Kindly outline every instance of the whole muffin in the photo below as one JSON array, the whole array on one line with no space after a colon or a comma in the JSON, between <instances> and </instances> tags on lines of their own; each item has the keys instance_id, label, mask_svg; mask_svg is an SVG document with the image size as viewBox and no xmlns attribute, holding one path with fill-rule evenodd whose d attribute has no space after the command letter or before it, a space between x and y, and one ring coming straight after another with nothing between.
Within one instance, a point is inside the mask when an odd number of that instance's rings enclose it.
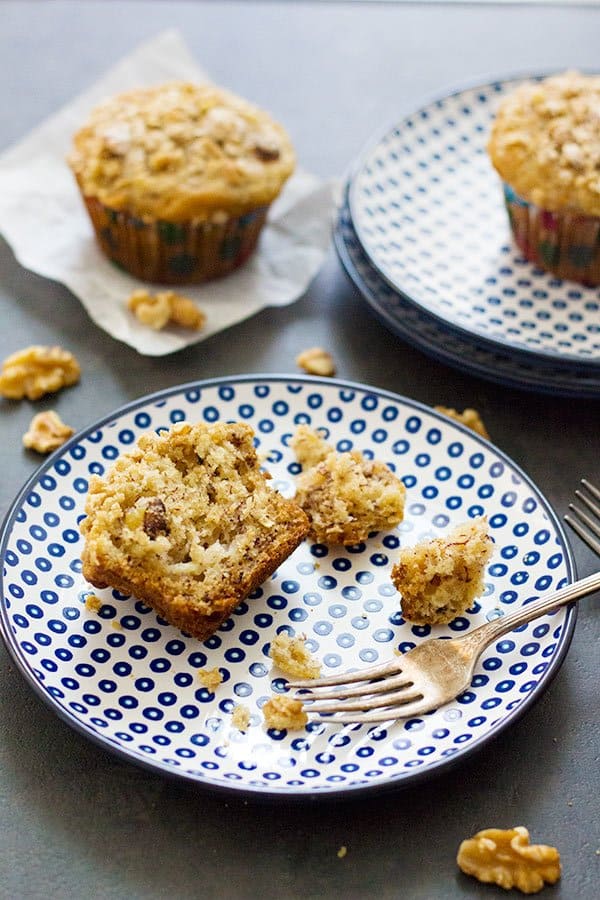
<instances>
[{"instance_id":1,"label":"whole muffin","mask_svg":"<svg viewBox=\"0 0 600 900\"><path fill-rule=\"evenodd\" d=\"M488 145L490 157L504 184L504 195L514 237L520 249L529 260L562 278L571 279L590 286L600 284L600 78L571 71L536 82L523 84L504 99L497 112Z\"/></svg>"},{"instance_id":2,"label":"whole muffin","mask_svg":"<svg viewBox=\"0 0 600 900\"><path fill-rule=\"evenodd\" d=\"M269 208L295 167L294 151L287 133L268 114L235 95L213 85L176 82L154 87L132 90L105 101L93 110L87 123L75 135L69 160L101 248L114 263L143 280L164 283L196 283L227 274L245 261L255 247Z\"/></svg>"}]
</instances>

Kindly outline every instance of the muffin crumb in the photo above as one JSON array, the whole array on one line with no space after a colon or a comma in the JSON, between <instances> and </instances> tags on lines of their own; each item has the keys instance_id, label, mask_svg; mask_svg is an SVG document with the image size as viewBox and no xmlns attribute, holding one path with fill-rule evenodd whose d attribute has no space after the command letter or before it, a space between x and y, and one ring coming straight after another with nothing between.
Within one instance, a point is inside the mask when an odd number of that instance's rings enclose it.
<instances>
[{"instance_id":1,"label":"muffin crumb","mask_svg":"<svg viewBox=\"0 0 600 900\"><path fill-rule=\"evenodd\" d=\"M246 705L238 704L233 707L231 720L231 724L240 731L243 732L247 731L250 723L250 711Z\"/></svg>"},{"instance_id":2,"label":"muffin crumb","mask_svg":"<svg viewBox=\"0 0 600 900\"><path fill-rule=\"evenodd\" d=\"M91 612L98 613L101 608L103 604L102 600L97 595L91 594L86 597L85 604L86 608Z\"/></svg>"},{"instance_id":3,"label":"muffin crumb","mask_svg":"<svg viewBox=\"0 0 600 900\"><path fill-rule=\"evenodd\" d=\"M210 670L202 669L198 670L198 677L205 688L212 692L221 684L223 679L222 674L219 669L216 667Z\"/></svg>"},{"instance_id":4,"label":"muffin crumb","mask_svg":"<svg viewBox=\"0 0 600 900\"><path fill-rule=\"evenodd\" d=\"M308 716L304 711L302 702L284 695L274 695L263 705L262 710L265 723L268 728L279 730L301 730L308 723Z\"/></svg>"},{"instance_id":5,"label":"muffin crumb","mask_svg":"<svg viewBox=\"0 0 600 900\"><path fill-rule=\"evenodd\" d=\"M321 665L305 647L305 637L292 637L286 631L281 631L272 639L269 654L274 663L286 674L303 679L319 678L321 672Z\"/></svg>"},{"instance_id":6,"label":"muffin crumb","mask_svg":"<svg viewBox=\"0 0 600 900\"><path fill-rule=\"evenodd\" d=\"M344 845L342 845L337 852L337 857L340 859L344 858L347 854L347 847Z\"/></svg>"}]
</instances>

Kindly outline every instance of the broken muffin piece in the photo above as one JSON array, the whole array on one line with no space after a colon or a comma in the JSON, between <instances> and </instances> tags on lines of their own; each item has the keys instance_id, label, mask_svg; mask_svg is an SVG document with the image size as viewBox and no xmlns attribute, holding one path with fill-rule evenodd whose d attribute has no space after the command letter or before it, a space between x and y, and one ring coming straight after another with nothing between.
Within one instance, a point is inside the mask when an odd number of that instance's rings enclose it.
<instances>
[{"instance_id":1,"label":"broken muffin piece","mask_svg":"<svg viewBox=\"0 0 600 900\"><path fill-rule=\"evenodd\" d=\"M299 730L304 728L308 721L308 717L303 708L302 702L288 696L275 694L263 705L262 710L265 724L269 728L279 730Z\"/></svg>"},{"instance_id":2,"label":"broken muffin piece","mask_svg":"<svg viewBox=\"0 0 600 900\"><path fill-rule=\"evenodd\" d=\"M300 425L290 443L304 471L297 478L296 502L304 509L310 520L312 538L323 544L354 544L367 538L370 532L385 530L395 527L403 519L406 490L403 484L384 463L366 459L359 451L339 452L329 445L317 432L305 425Z\"/></svg>"},{"instance_id":3,"label":"broken muffin piece","mask_svg":"<svg viewBox=\"0 0 600 900\"><path fill-rule=\"evenodd\" d=\"M392 582L401 595L402 614L405 619L416 624L437 624L450 622L470 607L474 599L483 592L485 567L493 552L493 541L488 532L488 519L484 516L459 525L446 536L418 543L412 547L403 548L391 573Z\"/></svg>"},{"instance_id":4,"label":"broken muffin piece","mask_svg":"<svg viewBox=\"0 0 600 900\"><path fill-rule=\"evenodd\" d=\"M259 585L294 551L310 527L306 515L295 502L284 498L269 486L267 474L261 473L250 426L243 424L178 424L167 431L142 435L133 450L120 457L106 476L91 478L81 530L85 541L82 557L84 577L97 588L110 586L146 602L173 625L203 640L211 635L243 599Z\"/></svg>"}]
</instances>

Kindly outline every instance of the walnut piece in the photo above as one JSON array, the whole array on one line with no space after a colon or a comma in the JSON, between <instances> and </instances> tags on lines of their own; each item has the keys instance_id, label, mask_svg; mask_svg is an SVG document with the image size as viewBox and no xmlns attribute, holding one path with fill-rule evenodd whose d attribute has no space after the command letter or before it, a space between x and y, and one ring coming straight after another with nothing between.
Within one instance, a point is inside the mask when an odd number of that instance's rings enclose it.
<instances>
[{"instance_id":1,"label":"walnut piece","mask_svg":"<svg viewBox=\"0 0 600 900\"><path fill-rule=\"evenodd\" d=\"M11 355L4 360L0 377L0 394L10 399L21 399L25 397L31 400L36 400L48 393L55 392L78 381L80 377L80 367L73 354L57 346L51 347L39 345L32 345Z\"/></svg>"},{"instance_id":2,"label":"walnut piece","mask_svg":"<svg viewBox=\"0 0 600 900\"><path fill-rule=\"evenodd\" d=\"M149 500L144 513L143 524L143 529L150 539L154 539L160 534L168 534L169 530L166 513L166 509L162 500L158 497L154 497Z\"/></svg>"},{"instance_id":3,"label":"walnut piece","mask_svg":"<svg viewBox=\"0 0 600 900\"><path fill-rule=\"evenodd\" d=\"M50 410L36 414L32 419L28 430L23 436L22 440L25 447L42 454L47 454L62 446L69 437L74 433L74 429L64 423L55 411Z\"/></svg>"},{"instance_id":4,"label":"walnut piece","mask_svg":"<svg viewBox=\"0 0 600 900\"><path fill-rule=\"evenodd\" d=\"M482 882L494 883L507 890L515 887L525 894L535 893L541 890L545 883L554 884L561 876L560 856L557 849L546 845L530 845L528 830L520 825L512 829L484 829L460 844L456 863L465 874L472 875Z\"/></svg>"},{"instance_id":5,"label":"walnut piece","mask_svg":"<svg viewBox=\"0 0 600 900\"><path fill-rule=\"evenodd\" d=\"M190 298L178 294L170 290L152 294L145 289L136 289L129 297L127 303L128 307L136 316L141 323L150 327L155 330L161 330L170 322L185 328L199 330L203 328L206 321L206 316Z\"/></svg>"},{"instance_id":6,"label":"walnut piece","mask_svg":"<svg viewBox=\"0 0 600 900\"><path fill-rule=\"evenodd\" d=\"M263 705L262 710L265 722L268 728L279 730L301 730L307 723L308 717L303 708L302 702L285 695L274 695Z\"/></svg>"},{"instance_id":7,"label":"walnut piece","mask_svg":"<svg viewBox=\"0 0 600 900\"><path fill-rule=\"evenodd\" d=\"M461 413L454 409L440 405L436 405L433 409L463 424L486 439L490 439L490 435L477 410L471 408L467 408Z\"/></svg>"},{"instance_id":8,"label":"walnut piece","mask_svg":"<svg viewBox=\"0 0 600 900\"><path fill-rule=\"evenodd\" d=\"M309 374L327 377L333 377L336 373L336 368L332 357L325 349L318 347L314 347L303 351L296 357L296 364Z\"/></svg>"}]
</instances>

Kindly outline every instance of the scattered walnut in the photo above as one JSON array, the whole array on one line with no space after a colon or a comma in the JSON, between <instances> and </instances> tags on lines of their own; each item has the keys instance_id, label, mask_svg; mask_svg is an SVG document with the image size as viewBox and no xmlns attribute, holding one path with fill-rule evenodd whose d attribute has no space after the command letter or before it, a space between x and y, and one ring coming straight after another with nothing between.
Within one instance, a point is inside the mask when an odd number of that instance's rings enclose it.
<instances>
[{"instance_id":1,"label":"scattered walnut","mask_svg":"<svg viewBox=\"0 0 600 900\"><path fill-rule=\"evenodd\" d=\"M302 351L296 358L296 364L309 374L330 377L336 375L336 369L332 357L324 348L315 347Z\"/></svg>"},{"instance_id":2,"label":"scattered walnut","mask_svg":"<svg viewBox=\"0 0 600 900\"><path fill-rule=\"evenodd\" d=\"M178 294L170 290L151 294L145 289L136 289L129 297L127 303L129 309L133 311L139 321L155 330L161 330L170 322L185 328L199 330L203 328L206 321L206 316L191 299Z\"/></svg>"},{"instance_id":3,"label":"scattered walnut","mask_svg":"<svg viewBox=\"0 0 600 900\"><path fill-rule=\"evenodd\" d=\"M250 720L250 713L249 708L241 704L237 704L232 710L231 724L240 731L244 732L248 729Z\"/></svg>"},{"instance_id":4,"label":"scattered walnut","mask_svg":"<svg viewBox=\"0 0 600 900\"><path fill-rule=\"evenodd\" d=\"M155 497L150 499L145 509L143 523L143 528L145 532L151 539L155 539L159 534L167 534L169 530L166 514L166 509L162 499Z\"/></svg>"},{"instance_id":5,"label":"scattered walnut","mask_svg":"<svg viewBox=\"0 0 600 900\"><path fill-rule=\"evenodd\" d=\"M29 400L36 400L48 393L55 392L78 381L80 376L80 367L74 356L58 346L52 347L37 345L32 345L11 355L4 360L0 377L0 394L10 399L21 399L26 396Z\"/></svg>"},{"instance_id":6,"label":"scattered walnut","mask_svg":"<svg viewBox=\"0 0 600 900\"><path fill-rule=\"evenodd\" d=\"M171 306L171 321L176 324L189 329L200 330L204 327L206 320L205 314L196 305L191 299L178 294L172 291L169 291Z\"/></svg>"},{"instance_id":7,"label":"scattered walnut","mask_svg":"<svg viewBox=\"0 0 600 900\"><path fill-rule=\"evenodd\" d=\"M47 454L62 446L69 437L74 433L74 429L64 423L55 411L49 410L35 415L31 421L28 431L24 434L22 440L25 447L42 454Z\"/></svg>"},{"instance_id":8,"label":"scattered walnut","mask_svg":"<svg viewBox=\"0 0 600 900\"><path fill-rule=\"evenodd\" d=\"M434 407L435 410L461 423L470 428L484 438L489 439L491 438L479 414L475 409L467 408L461 413L452 408L439 405Z\"/></svg>"},{"instance_id":9,"label":"scattered walnut","mask_svg":"<svg viewBox=\"0 0 600 900\"><path fill-rule=\"evenodd\" d=\"M146 289L137 289L131 294L127 302L128 307L132 310L141 323L150 327L155 330L161 330L169 322L171 315L171 305L165 291L155 295L151 295Z\"/></svg>"},{"instance_id":10,"label":"scattered walnut","mask_svg":"<svg viewBox=\"0 0 600 900\"><path fill-rule=\"evenodd\" d=\"M222 683L222 675L219 669L216 667L210 670L202 669L198 670L198 676L204 687L206 687L209 691L214 692L218 686L218 685Z\"/></svg>"},{"instance_id":11,"label":"scattered walnut","mask_svg":"<svg viewBox=\"0 0 600 900\"><path fill-rule=\"evenodd\" d=\"M300 730L305 726L308 720L308 715L304 712L302 702L285 695L274 695L262 707L265 723L268 728L279 730Z\"/></svg>"},{"instance_id":12,"label":"scattered walnut","mask_svg":"<svg viewBox=\"0 0 600 900\"><path fill-rule=\"evenodd\" d=\"M555 848L544 845L530 845L528 830L521 825L509 830L487 829L479 832L472 838L462 842L457 855L457 864L464 873L475 876L479 880L486 883L494 883L507 890L515 887L527 894L535 893L541 890L546 882L553 884L560 878L561 870L559 853Z\"/></svg>"},{"instance_id":13,"label":"scattered walnut","mask_svg":"<svg viewBox=\"0 0 600 900\"><path fill-rule=\"evenodd\" d=\"M304 637L293 637L283 631L274 637L271 643L269 653L274 663L286 674L303 679L318 678L321 672L321 665L306 648Z\"/></svg>"}]
</instances>

